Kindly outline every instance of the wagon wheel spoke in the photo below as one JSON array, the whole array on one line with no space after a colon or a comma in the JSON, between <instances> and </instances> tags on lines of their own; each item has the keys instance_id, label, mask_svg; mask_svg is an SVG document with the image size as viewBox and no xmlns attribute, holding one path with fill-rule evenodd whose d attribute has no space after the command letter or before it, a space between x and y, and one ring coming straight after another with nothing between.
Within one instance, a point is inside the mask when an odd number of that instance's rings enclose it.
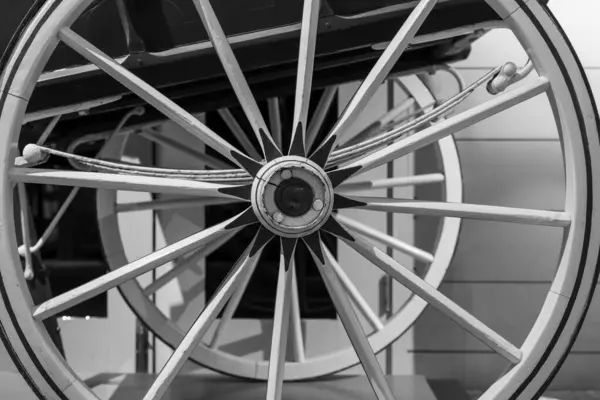
<instances>
[{"instance_id":1,"label":"wagon wheel spoke","mask_svg":"<svg viewBox=\"0 0 600 400\"><path fill-rule=\"evenodd\" d=\"M264 156L269 160L276 156L274 153L278 152L281 156L281 151L273 141L265 122L240 66L236 58L225 34L211 5L209 0L193 0L194 4L201 18L202 22L219 57L240 104L246 115L258 140L263 151Z\"/></svg>"},{"instance_id":2,"label":"wagon wheel spoke","mask_svg":"<svg viewBox=\"0 0 600 400\"><path fill-rule=\"evenodd\" d=\"M60 120L62 116L63 115L57 115L53 117L52 118L36 142L36 144L41 145L43 145L52 133L54 129Z\"/></svg>"},{"instance_id":3,"label":"wagon wheel spoke","mask_svg":"<svg viewBox=\"0 0 600 400\"><path fill-rule=\"evenodd\" d=\"M233 134L236 139L242 146L246 153L256 160L261 159L261 157L254 145L249 139L246 133L240 125L235 117L229 109L220 109L218 112L221 117L228 127Z\"/></svg>"},{"instance_id":4,"label":"wagon wheel spoke","mask_svg":"<svg viewBox=\"0 0 600 400\"><path fill-rule=\"evenodd\" d=\"M306 134L306 149L308 153L311 150L320 131L323 125L328 112L329 112L338 92L338 86L329 86L324 91L320 99L316 109L310 121Z\"/></svg>"},{"instance_id":5,"label":"wagon wheel spoke","mask_svg":"<svg viewBox=\"0 0 600 400\"><path fill-rule=\"evenodd\" d=\"M294 255L297 244L297 239L281 237L280 239L281 245L281 257L285 270L290 270L292 274L291 286L289 295L291 298L291 312L290 310L291 326L292 354L294 361L301 362L305 359L305 352L299 301L298 285L295 266L291 266L294 264Z\"/></svg>"},{"instance_id":6,"label":"wagon wheel spoke","mask_svg":"<svg viewBox=\"0 0 600 400\"><path fill-rule=\"evenodd\" d=\"M29 248L25 244L19 247L18 251L20 255L25 255L26 260L27 258L26 251L33 253L39 252L54 231L79 192L80 187L73 187L62 203L55 215L35 244ZM37 145L43 145L53 130L60 119L62 115L57 115L52 119L36 142ZM126 140L115 135L112 135L105 143L97 154L98 157L102 157L104 153L109 145L119 142L121 143ZM119 132L125 121L136 111L132 111L122 118L115 132Z\"/></svg>"},{"instance_id":7,"label":"wagon wheel spoke","mask_svg":"<svg viewBox=\"0 0 600 400\"><path fill-rule=\"evenodd\" d=\"M278 97L268 98L267 102L269 117L269 123L273 139L276 145L281 149L283 148L283 141L282 134L280 102Z\"/></svg>"},{"instance_id":8,"label":"wagon wheel spoke","mask_svg":"<svg viewBox=\"0 0 600 400\"><path fill-rule=\"evenodd\" d=\"M161 112L170 119L211 147L225 157L251 174L255 174L260 167L257 162L238 150L189 113L121 65L70 29L65 27L59 31L59 37L64 43L112 77Z\"/></svg>"},{"instance_id":9,"label":"wagon wheel spoke","mask_svg":"<svg viewBox=\"0 0 600 400\"><path fill-rule=\"evenodd\" d=\"M501 94L486 102L447 119L436 123L432 126L405 138L389 146L375 152L340 169L329 173L335 187L350 177L367 171L418 150L443 138L454 134L476 123L491 117L501 112L547 91L550 83L544 78L537 78L535 81Z\"/></svg>"},{"instance_id":10,"label":"wagon wheel spoke","mask_svg":"<svg viewBox=\"0 0 600 400\"><path fill-rule=\"evenodd\" d=\"M521 360L522 354L521 350L516 347L501 336L437 290L428 284L412 272L373 245L358 236L353 236L352 240L340 237L343 241L377 267L403 285L408 289L457 323L464 329L511 363L516 364Z\"/></svg>"},{"instance_id":11,"label":"wagon wheel spoke","mask_svg":"<svg viewBox=\"0 0 600 400\"><path fill-rule=\"evenodd\" d=\"M30 227L29 206L28 198L26 188L24 184L18 184L17 187L19 203L20 213L21 232L23 244L24 245L20 246L24 248L23 254L25 259L25 264L24 275L27 280L30 280L34 278L33 262L32 256Z\"/></svg>"},{"instance_id":12,"label":"wagon wheel spoke","mask_svg":"<svg viewBox=\"0 0 600 400\"><path fill-rule=\"evenodd\" d=\"M372 69L357 90L330 133L327 136L323 143L317 151L322 150L326 153L325 159L327 159L331 151L340 138L357 119L380 86L386 78L391 70L410 43L429 14L437 3L437 0L421 0L414 9L380 57Z\"/></svg>"},{"instance_id":13,"label":"wagon wheel spoke","mask_svg":"<svg viewBox=\"0 0 600 400\"><path fill-rule=\"evenodd\" d=\"M304 2L298 64L295 101L292 134L290 148L288 154L298 156L306 156L305 143L308 111L312 86L313 73L316 43L319 19L320 0L305 0Z\"/></svg>"},{"instance_id":14,"label":"wagon wheel spoke","mask_svg":"<svg viewBox=\"0 0 600 400\"><path fill-rule=\"evenodd\" d=\"M141 131L139 134L143 138L167 148L175 150L192 157L197 160L202 164L213 169L228 169L232 168L232 165L217 158L209 155L204 152L199 151L189 146L186 146L170 138L164 136L158 133L146 129Z\"/></svg>"},{"instance_id":15,"label":"wagon wheel spoke","mask_svg":"<svg viewBox=\"0 0 600 400\"><path fill-rule=\"evenodd\" d=\"M305 362L306 358L305 354L304 337L302 329L302 322L299 298L299 290L296 269L294 265L291 269L293 276L292 275L291 302L291 314L290 319L291 328L290 332L292 344L292 361L300 363ZM293 259L291 263L295 263Z\"/></svg>"},{"instance_id":16,"label":"wagon wheel spoke","mask_svg":"<svg viewBox=\"0 0 600 400\"><path fill-rule=\"evenodd\" d=\"M120 203L116 205L116 212L123 213L150 210L158 211L163 210L194 208L208 206L230 204L236 203L240 201L232 198L208 197L186 197L182 198L178 198L160 199L140 202Z\"/></svg>"},{"instance_id":17,"label":"wagon wheel spoke","mask_svg":"<svg viewBox=\"0 0 600 400\"><path fill-rule=\"evenodd\" d=\"M342 286L339 282L332 265L332 258L330 253L325 251L322 243L319 238L318 241L308 241L307 244L321 275L342 323L355 350L359 358L368 379L376 395L379 400L393 400L394 398L383 372L356 315Z\"/></svg>"},{"instance_id":18,"label":"wagon wheel spoke","mask_svg":"<svg viewBox=\"0 0 600 400\"><path fill-rule=\"evenodd\" d=\"M347 274L335 259L327 247L322 248L326 256L336 274L336 275L349 298L351 299L355 306L371 326L371 327L377 331L381 330L385 327L382 322L375 312L371 307Z\"/></svg>"},{"instance_id":19,"label":"wagon wheel spoke","mask_svg":"<svg viewBox=\"0 0 600 400\"><path fill-rule=\"evenodd\" d=\"M484 205L463 203L455 203L428 201L423 201L408 199L380 198L375 197L349 197L349 199L358 203L357 208L376 211L422 215L464 218L534 225L565 227L571 223L571 217L569 213L563 212Z\"/></svg>"},{"instance_id":20,"label":"wagon wheel spoke","mask_svg":"<svg viewBox=\"0 0 600 400\"><path fill-rule=\"evenodd\" d=\"M218 348L223 333L233 317L233 316L238 308L241 301L258 263L262 252L262 247L253 258L247 271L247 272L242 279L238 287L227 303L216 329L210 342L209 347L214 349Z\"/></svg>"},{"instance_id":21,"label":"wagon wheel spoke","mask_svg":"<svg viewBox=\"0 0 600 400\"><path fill-rule=\"evenodd\" d=\"M33 313L34 318L38 320L44 320L80 303L165 264L189 252L202 248L212 241L226 234L233 229L240 229L235 224L242 214L190 236L141 258L78 287L53 298L36 307Z\"/></svg>"},{"instance_id":22,"label":"wagon wheel spoke","mask_svg":"<svg viewBox=\"0 0 600 400\"><path fill-rule=\"evenodd\" d=\"M351 218L339 214L335 217L342 225L359 234L366 237L377 241L400 252L410 256L419 261L430 264L434 261L434 256L430 253L394 237L384 233L365 224L363 224Z\"/></svg>"},{"instance_id":23,"label":"wagon wheel spoke","mask_svg":"<svg viewBox=\"0 0 600 400\"><path fill-rule=\"evenodd\" d=\"M144 398L144 400L159 400L164 394L193 351L198 345L233 293L239 285L251 266L259 256L260 252L250 255L250 250L256 241L254 239L250 246L246 249L208 303L202 311L181 342L158 375L155 381Z\"/></svg>"},{"instance_id":24,"label":"wagon wheel spoke","mask_svg":"<svg viewBox=\"0 0 600 400\"><path fill-rule=\"evenodd\" d=\"M197 264L201 260L207 257L226 243L236 234L240 231L240 227L239 227L228 230L224 235L219 237L215 236L202 248L192 253L189 253L179 259L174 267L144 288L144 295L149 296L154 295L159 290L165 286L174 279L181 275L183 272Z\"/></svg>"},{"instance_id":25,"label":"wagon wheel spoke","mask_svg":"<svg viewBox=\"0 0 600 400\"><path fill-rule=\"evenodd\" d=\"M35 245L31 246L28 250L32 253L35 253L39 251L54 231L55 229L79 191L79 188L75 187L70 192L55 215L52 220L38 240ZM26 250L26 246L25 243L22 247L21 245L18 250L22 256Z\"/></svg>"},{"instance_id":26,"label":"wagon wheel spoke","mask_svg":"<svg viewBox=\"0 0 600 400\"><path fill-rule=\"evenodd\" d=\"M369 180L349 182L342 184L336 188L336 193L345 193L361 191L369 191L375 189L385 189L401 187L415 186L445 182L445 178L443 174L439 173L434 173L432 174L426 174L403 177Z\"/></svg>"},{"instance_id":27,"label":"wagon wheel spoke","mask_svg":"<svg viewBox=\"0 0 600 400\"><path fill-rule=\"evenodd\" d=\"M281 400L285 364L285 360L292 302L292 291L294 263L292 261L294 247L290 253L286 251L285 247L281 244L280 259L280 263L276 295L272 337L271 344L271 351L269 359L269 364L266 400Z\"/></svg>"},{"instance_id":28,"label":"wagon wheel spoke","mask_svg":"<svg viewBox=\"0 0 600 400\"><path fill-rule=\"evenodd\" d=\"M120 190L148 192L166 194L194 195L203 197L232 199L237 200L250 200L239 198L244 194L228 194L237 193L235 188L241 188L245 186L226 185L182 179L142 176L130 174L118 174L79 171L51 170L24 168L13 168L10 172L10 176L13 181L21 183L46 184L65 186L84 187L97 189Z\"/></svg>"}]
</instances>

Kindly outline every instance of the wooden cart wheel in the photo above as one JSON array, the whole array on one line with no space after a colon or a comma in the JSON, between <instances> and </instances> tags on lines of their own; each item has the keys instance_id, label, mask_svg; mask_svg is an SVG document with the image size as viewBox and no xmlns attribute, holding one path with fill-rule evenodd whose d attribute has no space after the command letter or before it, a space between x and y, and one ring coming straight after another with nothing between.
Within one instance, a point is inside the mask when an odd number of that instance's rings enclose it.
<instances>
[{"instance_id":1,"label":"wooden cart wheel","mask_svg":"<svg viewBox=\"0 0 600 400\"><path fill-rule=\"evenodd\" d=\"M218 240L193 256L180 258L171 269L149 284L134 279L123 284L118 288L128 304L148 329L170 347L176 348L185 334L185 324L173 321L150 299L174 279L181 277L183 272L197 265L201 259L225 244L223 240ZM111 269L116 270L132 261L125 250L127 241L121 236L120 224L128 224L118 216L128 212L148 210L170 210L169 218L162 223L167 224L174 214L181 218L189 218L189 212L177 214L178 210L204 206L207 199L174 198L149 201L118 203L118 191L98 190L97 201L100 231L106 254L112 255L108 260ZM434 253L417 248L374 227L372 223L365 223L344 215L338 215L337 219L350 229L412 258L426 266L421 278L432 287L439 287L452 259L460 228L460 219L452 218L441 219ZM190 359L207 367L226 374L253 379L267 379L268 363L233 354L225 349L223 337L230 330L240 330L242 326L234 324L231 319L244 293L251 274L248 274L228 305L215 330L210 333L190 355ZM407 296L403 303L394 305L393 316L381 319L342 266L335 262L335 270L358 311L364 319L363 329L367 331L370 344L375 352L381 351L407 331L425 308L426 303L415 296ZM377 189L432 184L442 185L443 202L462 203L462 179L457 150L452 137L445 137L435 146L440 172L410 176L399 176L374 181L361 179L338 187L339 193L356 194ZM292 290L291 331L294 353L286 362L284 379L291 380L318 377L345 369L359 362L352 347L332 349L327 354L308 355L304 342L297 287ZM413 115L421 115L438 101L415 75L396 79L402 89L399 104L355 136L361 143L360 136L375 136L408 122ZM125 146L109 145L113 152L104 154L108 159L121 159L122 154L114 154ZM196 303L193 299L206 294L193 286L194 295L185 295L187 303ZM234 127L239 126L229 111L221 110L220 114ZM254 336L256 332L248 331L242 341ZM336 88L324 91L323 98L327 98ZM315 111L315 118L325 114L327 110ZM186 152L186 148L176 147L178 155ZM322 107L328 107L332 103L325 101ZM256 151L249 142L249 152ZM362 281L360 286L364 291L366 286ZM315 325L312 330L323 329ZM161 136L152 136L151 141ZM269 121L275 121L270 114Z\"/></svg>"},{"instance_id":2,"label":"wooden cart wheel","mask_svg":"<svg viewBox=\"0 0 600 400\"><path fill-rule=\"evenodd\" d=\"M321 242L321 231L336 235L352 249L483 342L509 363L508 370L479 397L483 399L536 399L558 371L579 330L598 278L599 215L593 212L598 202L598 116L582 69L563 32L546 8L534 0L485 0L528 51L537 75L512 87L520 74L511 66L502 66L482 78L496 96L491 100L404 137L378 137L355 148L336 149L336 145L375 92L438 1L421 0L378 60L333 128L313 153L306 154L304 139L318 16L318 2L306 0L303 17L294 119L290 149L280 149L273 140L207 0L194 1L260 145L265 162L244 154L174 103L108 57L68 27L93 1L51 0L44 3L27 25L2 72L0 103L2 135L0 145L3 156L0 191L0 254L4 256L1 271L0 335L9 353L37 398L78 400L97 398L61 357L41 322L74 305L124 283L247 225L257 229L251 245L241 252L239 260L183 338L143 399L160 399L259 256L268 241L280 241L281 259L270 361L256 375L267 375L267 399L280 399L284 372L284 359L289 323L294 266L291 259L299 239L309 247L352 344L378 399L393 399L385 377L335 270L335 262ZM562 230L564 240L553 283L534 326L523 343L510 342L363 238L340 224L334 210L349 208L549 226ZM225 198L249 202L245 212L190 236L39 305L34 305L28 291L19 254L13 206L13 189L18 187L21 205L25 205L24 184L51 184ZM42 161L45 154L61 155L53 149L32 145L19 158L17 142L28 102L44 65L60 40L93 63L239 167L239 172L209 171L194 175L197 179L184 179L173 172L159 178L156 170L129 172L133 167L78 159L105 172L49 170L30 167ZM535 96L546 96L554 112L562 145L566 188L564 209L551 211L468 204L365 197L336 193L346 180L415 151ZM25 240L24 254L27 261L30 248Z\"/></svg>"}]
</instances>

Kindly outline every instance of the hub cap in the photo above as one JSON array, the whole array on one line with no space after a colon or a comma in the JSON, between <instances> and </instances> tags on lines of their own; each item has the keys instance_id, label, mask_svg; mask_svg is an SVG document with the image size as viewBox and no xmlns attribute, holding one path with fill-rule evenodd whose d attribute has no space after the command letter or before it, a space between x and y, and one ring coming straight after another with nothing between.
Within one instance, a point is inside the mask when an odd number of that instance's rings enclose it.
<instances>
[{"instance_id":1,"label":"hub cap","mask_svg":"<svg viewBox=\"0 0 600 400\"><path fill-rule=\"evenodd\" d=\"M323 169L313 162L303 157L287 156L276 159L264 166L257 175L252 186L252 206L260 222L272 232L280 236L296 238L308 235L319 229L327 220L331 213L333 205L333 188L329 178Z\"/></svg>"}]
</instances>

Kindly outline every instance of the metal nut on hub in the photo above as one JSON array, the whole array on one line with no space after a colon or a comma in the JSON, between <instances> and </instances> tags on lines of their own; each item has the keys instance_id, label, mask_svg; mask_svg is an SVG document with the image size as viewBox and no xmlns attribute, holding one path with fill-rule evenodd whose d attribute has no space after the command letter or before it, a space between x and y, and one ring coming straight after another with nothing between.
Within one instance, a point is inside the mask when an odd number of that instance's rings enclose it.
<instances>
[{"instance_id":1,"label":"metal nut on hub","mask_svg":"<svg viewBox=\"0 0 600 400\"><path fill-rule=\"evenodd\" d=\"M324 202L322 200L318 199L316 199L313 203L312 208L316 211L320 211L322 210L324 206Z\"/></svg>"},{"instance_id":2,"label":"metal nut on hub","mask_svg":"<svg viewBox=\"0 0 600 400\"><path fill-rule=\"evenodd\" d=\"M285 169L281 171L281 178L285 180L292 178L292 171L288 169Z\"/></svg>"},{"instance_id":3,"label":"metal nut on hub","mask_svg":"<svg viewBox=\"0 0 600 400\"><path fill-rule=\"evenodd\" d=\"M275 212L272 217L275 222L280 223L284 220L284 215L280 212Z\"/></svg>"}]
</instances>

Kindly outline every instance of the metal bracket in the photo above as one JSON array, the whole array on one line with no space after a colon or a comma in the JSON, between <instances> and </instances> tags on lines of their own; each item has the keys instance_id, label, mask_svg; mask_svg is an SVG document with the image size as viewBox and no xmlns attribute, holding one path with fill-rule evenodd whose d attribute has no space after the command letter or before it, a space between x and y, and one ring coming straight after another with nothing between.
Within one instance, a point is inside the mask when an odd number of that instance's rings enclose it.
<instances>
[{"instance_id":1,"label":"metal bracket","mask_svg":"<svg viewBox=\"0 0 600 400\"><path fill-rule=\"evenodd\" d=\"M525 66L519 69L514 63L510 62L507 63L503 66L498 74L488 82L487 87L488 92L493 95L496 95L504 91L509 86L522 80L532 72L534 68L532 61L529 59Z\"/></svg>"}]
</instances>

